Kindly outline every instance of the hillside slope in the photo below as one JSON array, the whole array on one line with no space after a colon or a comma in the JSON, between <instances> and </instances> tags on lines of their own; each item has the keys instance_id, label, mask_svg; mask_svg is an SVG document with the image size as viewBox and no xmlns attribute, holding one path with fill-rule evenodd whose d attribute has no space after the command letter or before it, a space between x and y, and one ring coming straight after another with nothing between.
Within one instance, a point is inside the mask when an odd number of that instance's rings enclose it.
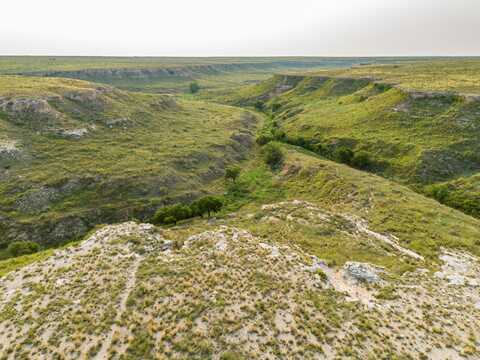
<instances>
[{"instance_id":1,"label":"hillside slope","mask_svg":"<svg viewBox=\"0 0 480 360\"><path fill-rule=\"evenodd\" d=\"M337 358L474 359L479 356L480 300L478 293L480 222L382 178L327 161L293 147L284 146L285 163L277 173L253 160L247 164L236 186L243 188L244 197L259 198L270 185L280 191L260 201L253 200L238 210L215 219L198 219L165 229L131 222L103 227L78 245L61 250L46 259L16 270L0 279L0 315L1 353L7 358L143 358L212 358L216 359L291 358L332 359Z\"/></svg>"},{"instance_id":2,"label":"hillside slope","mask_svg":"<svg viewBox=\"0 0 480 360\"><path fill-rule=\"evenodd\" d=\"M178 101L168 95L151 95L121 91L112 87L75 80L26 77L0 77L0 217L0 238L3 247L12 240L32 240L45 244L57 244L83 235L95 224L150 216L159 204L177 199L190 199L199 195L203 185L221 176L226 165L244 158L252 144L252 136L257 121L255 116L239 109L200 102Z\"/></svg>"},{"instance_id":3,"label":"hillside slope","mask_svg":"<svg viewBox=\"0 0 480 360\"><path fill-rule=\"evenodd\" d=\"M480 171L480 141L480 99L476 96L442 92L408 91L398 87L366 78L353 78L320 76L278 75L265 82L243 89L223 101L242 106L261 106L273 118L270 128L277 139L314 149L324 156L335 158L340 148L347 148L356 153L367 154L371 161L366 166L369 170L410 185L418 190L427 192L427 185L468 177ZM460 204L458 208L474 215L476 214ZM472 192L471 201L476 196Z\"/></svg>"}]
</instances>

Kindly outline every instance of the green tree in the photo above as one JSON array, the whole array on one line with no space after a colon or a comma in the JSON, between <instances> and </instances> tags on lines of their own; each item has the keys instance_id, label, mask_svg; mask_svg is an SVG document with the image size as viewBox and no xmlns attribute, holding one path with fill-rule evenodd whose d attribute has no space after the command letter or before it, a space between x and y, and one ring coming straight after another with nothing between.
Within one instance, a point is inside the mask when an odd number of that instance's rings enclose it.
<instances>
[{"instance_id":1,"label":"green tree","mask_svg":"<svg viewBox=\"0 0 480 360\"><path fill-rule=\"evenodd\" d=\"M280 109L282 105L278 103L273 103L271 106L272 113L273 112L277 112L279 109L280 111Z\"/></svg>"},{"instance_id":2,"label":"green tree","mask_svg":"<svg viewBox=\"0 0 480 360\"><path fill-rule=\"evenodd\" d=\"M17 241L10 243L7 248L7 252L12 256L15 257L23 255L32 254L39 251L41 247L37 243L29 241Z\"/></svg>"},{"instance_id":3,"label":"green tree","mask_svg":"<svg viewBox=\"0 0 480 360\"><path fill-rule=\"evenodd\" d=\"M372 164L373 163L369 154L370 153L368 153L364 151L359 151L361 152L356 153L353 158L352 161L352 165L357 168L360 169L368 169Z\"/></svg>"},{"instance_id":4,"label":"green tree","mask_svg":"<svg viewBox=\"0 0 480 360\"><path fill-rule=\"evenodd\" d=\"M241 170L239 167L235 166L231 166L226 168L225 179L227 180L231 180L235 183L240 174Z\"/></svg>"},{"instance_id":5,"label":"green tree","mask_svg":"<svg viewBox=\"0 0 480 360\"><path fill-rule=\"evenodd\" d=\"M266 144L271 141L271 137L267 136L262 134L257 137L256 142L258 145L262 146Z\"/></svg>"},{"instance_id":6,"label":"green tree","mask_svg":"<svg viewBox=\"0 0 480 360\"><path fill-rule=\"evenodd\" d=\"M264 111L265 107L265 103L263 101L259 100L257 100L254 104L254 108L259 111Z\"/></svg>"},{"instance_id":7,"label":"green tree","mask_svg":"<svg viewBox=\"0 0 480 360\"><path fill-rule=\"evenodd\" d=\"M346 164L351 164L354 156L354 154L352 150L348 148L344 147L341 147L337 149L335 153L335 159L340 162Z\"/></svg>"},{"instance_id":8,"label":"green tree","mask_svg":"<svg viewBox=\"0 0 480 360\"><path fill-rule=\"evenodd\" d=\"M154 223L161 224L167 224L176 223L179 221L192 217L192 212L189 206L181 204L176 204L174 205L166 206L159 209L155 214L152 220Z\"/></svg>"},{"instance_id":9,"label":"green tree","mask_svg":"<svg viewBox=\"0 0 480 360\"><path fill-rule=\"evenodd\" d=\"M212 212L214 213L220 211L223 206L223 202L217 197L213 196L207 196L202 198L195 202L195 204L198 208L198 210L201 214L202 215L206 213L207 213L210 217Z\"/></svg>"},{"instance_id":10,"label":"green tree","mask_svg":"<svg viewBox=\"0 0 480 360\"><path fill-rule=\"evenodd\" d=\"M282 164L284 159L284 155L278 145L271 143L269 143L263 147L262 155L264 160L272 169L277 168Z\"/></svg>"},{"instance_id":11,"label":"green tree","mask_svg":"<svg viewBox=\"0 0 480 360\"><path fill-rule=\"evenodd\" d=\"M197 93L200 89L200 87L198 83L196 82L191 82L189 86L190 92L193 94Z\"/></svg>"}]
</instances>

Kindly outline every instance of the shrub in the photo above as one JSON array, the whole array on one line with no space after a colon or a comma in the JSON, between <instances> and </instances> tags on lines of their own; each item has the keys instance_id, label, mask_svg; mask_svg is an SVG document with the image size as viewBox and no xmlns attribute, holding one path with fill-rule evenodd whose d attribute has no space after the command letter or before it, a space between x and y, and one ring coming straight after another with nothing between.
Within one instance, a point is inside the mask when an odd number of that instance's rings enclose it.
<instances>
[{"instance_id":1,"label":"shrub","mask_svg":"<svg viewBox=\"0 0 480 360\"><path fill-rule=\"evenodd\" d=\"M194 94L197 93L200 89L200 87L198 83L197 82L194 82L190 83L189 87L190 93Z\"/></svg>"},{"instance_id":2,"label":"shrub","mask_svg":"<svg viewBox=\"0 0 480 360\"><path fill-rule=\"evenodd\" d=\"M448 187L443 185L433 185L427 190L430 194L432 196L438 201L441 203L445 202L449 194Z\"/></svg>"},{"instance_id":3,"label":"shrub","mask_svg":"<svg viewBox=\"0 0 480 360\"><path fill-rule=\"evenodd\" d=\"M271 137L264 135L259 135L256 140L257 144L261 146L262 146L268 143L272 140Z\"/></svg>"},{"instance_id":4,"label":"shrub","mask_svg":"<svg viewBox=\"0 0 480 360\"><path fill-rule=\"evenodd\" d=\"M189 206L181 204L175 204L177 205L166 206L159 209L154 216L152 220L154 223L165 224L169 224L176 223L181 220L187 219L192 217L192 212Z\"/></svg>"},{"instance_id":5,"label":"shrub","mask_svg":"<svg viewBox=\"0 0 480 360\"><path fill-rule=\"evenodd\" d=\"M155 224L175 224L179 221L191 218L197 216L203 216L206 212L210 216L212 212L219 212L223 206L223 202L219 198L212 196L207 196L196 201L189 205L177 204L163 207L157 210L151 221Z\"/></svg>"},{"instance_id":6,"label":"shrub","mask_svg":"<svg viewBox=\"0 0 480 360\"><path fill-rule=\"evenodd\" d=\"M369 153L365 152L366 151L362 151L355 154L352 160L352 165L357 168L360 169L365 169L369 168L372 164L373 163L370 157Z\"/></svg>"},{"instance_id":7,"label":"shrub","mask_svg":"<svg viewBox=\"0 0 480 360\"><path fill-rule=\"evenodd\" d=\"M254 108L259 111L264 111L265 107L265 103L263 101L259 100L257 100L254 104Z\"/></svg>"},{"instance_id":8,"label":"shrub","mask_svg":"<svg viewBox=\"0 0 480 360\"><path fill-rule=\"evenodd\" d=\"M268 143L263 149L263 153L262 151L264 161L272 168L276 168L280 166L283 162L284 158L284 155L280 148L276 144Z\"/></svg>"},{"instance_id":9,"label":"shrub","mask_svg":"<svg viewBox=\"0 0 480 360\"><path fill-rule=\"evenodd\" d=\"M39 244L29 241L17 241L10 243L7 248L7 252L13 257L15 257L23 255L32 254L37 252L41 249L40 248Z\"/></svg>"},{"instance_id":10,"label":"shrub","mask_svg":"<svg viewBox=\"0 0 480 360\"><path fill-rule=\"evenodd\" d=\"M277 129L273 131L273 135L274 139L278 140L279 141L284 141L286 138L286 133L282 130Z\"/></svg>"},{"instance_id":11,"label":"shrub","mask_svg":"<svg viewBox=\"0 0 480 360\"><path fill-rule=\"evenodd\" d=\"M320 143L317 143L312 145L312 151L313 151L321 155L326 155L328 150L328 148L324 145Z\"/></svg>"},{"instance_id":12,"label":"shrub","mask_svg":"<svg viewBox=\"0 0 480 360\"><path fill-rule=\"evenodd\" d=\"M271 110L272 112L276 112L281 108L281 104L277 103L273 103L271 106Z\"/></svg>"},{"instance_id":13,"label":"shrub","mask_svg":"<svg viewBox=\"0 0 480 360\"><path fill-rule=\"evenodd\" d=\"M232 180L234 183L239 176L241 171L241 170L239 167L235 166L231 166L226 168L225 179L228 180Z\"/></svg>"},{"instance_id":14,"label":"shrub","mask_svg":"<svg viewBox=\"0 0 480 360\"><path fill-rule=\"evenodd\" d=\"M335 152L335 159L340 162L346 164L351 164L354 156L354 154L352 150L348 148L344 147L339 147Z\"/></svg>"}]
</instances>

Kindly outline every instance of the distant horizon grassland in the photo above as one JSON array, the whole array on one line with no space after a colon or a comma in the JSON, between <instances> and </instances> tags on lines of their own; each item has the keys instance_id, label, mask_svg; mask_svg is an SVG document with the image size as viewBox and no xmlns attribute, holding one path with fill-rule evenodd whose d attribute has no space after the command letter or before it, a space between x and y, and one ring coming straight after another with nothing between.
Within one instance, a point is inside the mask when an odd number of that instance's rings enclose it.
<instances>
[{"instance_id":1,"label":"distant horizon grassland","mask_svg":"<svg viewBox=\"0 0 480 360\"><path fill-rule=\"evenodd\" d=\"M111 57L81 56L0 56L0 74L16 74L51 71L71 71L93 69L137 69L160 68L202 65L236 64L255 63L260 64L264 63L287 62L329 64L344 64L369 62L380 62L415 61L433 59L429 57L331 57L299 56L257 57L156 57Z\"/></svg>"},{"instance_id":2,"label":"distant horizon grassland","mask_svg":"<svg viewBox=\"0 0 480 360\"><path fill-rule=\"evenodd\" d=\"M349 69L321 70L309 75L322 75L336 77L368 78L374 80L400 86L402 89L411 90L441 92L445 91L465 94L480 95L480 57L468 58L437 59L429 61L419 61L410 63L377 65L355 66Z\"/></svg>"}]
</instances>

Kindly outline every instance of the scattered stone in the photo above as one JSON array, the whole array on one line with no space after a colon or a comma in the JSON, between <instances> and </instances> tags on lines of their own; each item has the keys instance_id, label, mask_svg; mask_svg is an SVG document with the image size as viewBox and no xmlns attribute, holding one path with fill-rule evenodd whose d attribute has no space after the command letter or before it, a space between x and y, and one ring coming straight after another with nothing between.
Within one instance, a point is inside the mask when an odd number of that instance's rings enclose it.
<instances>
[{"instance_id":1,"label":"scattered stone","mask_svg":"<svg viewBox=\"0 0 480 360\"><path fill-rule=\"evenodd\" d=\"M60 133L61 136L68 138L75 139L79 139L83 137L89 133L89 130L86 128L78 128L76 129L62 130Z\"/></svg>"},{"instance_id":2,"label":"scattered stone","mask_svg":"<svg viewBox=\"0 0 480 360\"><path fill-rule=\"evenodd\" d=\"M369 283L378 283L381 279L378 274L383 271L377 267L367 263L353 262L346 262L344 266L345 275L357 280Z\"/></svg>"}]
</instances>

